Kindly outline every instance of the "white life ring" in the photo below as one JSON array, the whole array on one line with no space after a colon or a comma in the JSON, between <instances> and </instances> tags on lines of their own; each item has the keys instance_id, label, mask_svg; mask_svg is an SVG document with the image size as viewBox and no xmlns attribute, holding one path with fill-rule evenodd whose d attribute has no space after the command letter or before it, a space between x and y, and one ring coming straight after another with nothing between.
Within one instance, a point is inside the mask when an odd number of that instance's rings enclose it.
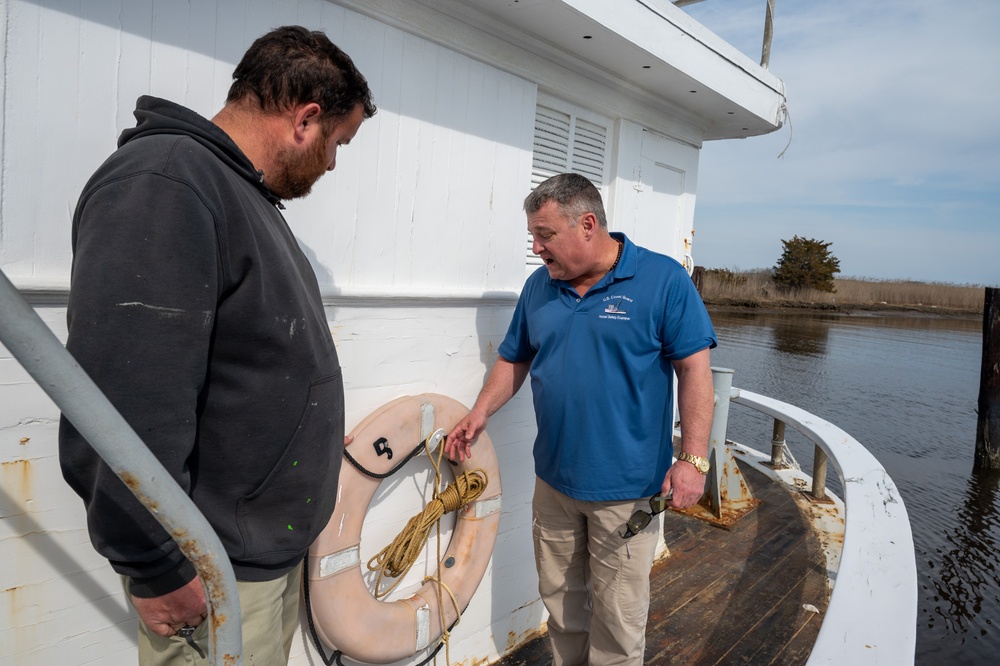
<instances>
[{"instance_id":1,"label":"white life ring","mask_svg":"<svg viewBox=\"0 0 1000 666\"><path fill-rule=\"evenodd\" d=\"M436 580L428 579L412 597L392 602L378 601L363 579L360 546L362 527L368 508L380 485L380 479L367 476L346 460L341 468L336 506L330 522L310 548L307 563L308 593L316 634L328 646L355 660L384 664L398 661L431 646L460 616L447 591L441 608ZM424 394L399 398L374 411L352 430L354 440L347 450L359 465L375 475L391 472L425 440L428 454L443 444L443 437L470 411L460 403L444 395ZM452 466L456 475L480 467L488 475L488 485L479 498L459 511L450 544L438 565L437 575L464 611L480 583L493 552L500 515L501 485L497 459L488 435L484 431L473 445L471 458Z\"/></svg>"}]
</instances>

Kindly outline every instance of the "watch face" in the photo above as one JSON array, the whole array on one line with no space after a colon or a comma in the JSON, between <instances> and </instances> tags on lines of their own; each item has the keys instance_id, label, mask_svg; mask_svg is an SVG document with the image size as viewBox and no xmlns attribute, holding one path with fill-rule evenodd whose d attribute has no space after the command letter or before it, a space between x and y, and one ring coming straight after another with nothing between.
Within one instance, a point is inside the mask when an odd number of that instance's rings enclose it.
<instances>
[{"instance_id":1,"label":"watch face","mask_svg":"<svg viewBox=\"0 0 1000 666\"><path fill-rule=\"evenodd\" d=\"M697 470L703 474L707 474L710 469L710 464L708 460L704 458L683 452L679 457L679 459L684 460L695 466Z\"/></svg>"}]
</instances>

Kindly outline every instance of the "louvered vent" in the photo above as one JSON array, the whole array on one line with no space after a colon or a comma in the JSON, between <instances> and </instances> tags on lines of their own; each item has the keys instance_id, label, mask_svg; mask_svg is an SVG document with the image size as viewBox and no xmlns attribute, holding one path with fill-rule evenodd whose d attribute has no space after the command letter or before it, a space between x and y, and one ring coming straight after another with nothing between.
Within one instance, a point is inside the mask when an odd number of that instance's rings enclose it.
<instances>
[{"instance_id":1,"label":"louvered vent","mask_svg":"<svg viewBox=\"0 0 1000 666\"><path fill-rule=\"evenodd\" d=\"M603 127L577 118L573 135L573 149L571 153L571 170L586 176L600 189L604 183L604 169L606 146L606 131Z\"/></svg>"},{"instance_id":2,"label":"louvered vent","mask_svg":"<svg viewBox=\"0 0 1000 666\"><path fill-rule=\"evenodd\" d=\"M574 171L587 177L599 188L603 187L607 132L605 127L579 118L574 115L539 105L536 110L531 181L532 190L544 180L559 173ZM529 265L536 266L543 264L541 259L532 252L532 237L528 234L526 244L526 260Z\"/></svg>"}]
</instances>

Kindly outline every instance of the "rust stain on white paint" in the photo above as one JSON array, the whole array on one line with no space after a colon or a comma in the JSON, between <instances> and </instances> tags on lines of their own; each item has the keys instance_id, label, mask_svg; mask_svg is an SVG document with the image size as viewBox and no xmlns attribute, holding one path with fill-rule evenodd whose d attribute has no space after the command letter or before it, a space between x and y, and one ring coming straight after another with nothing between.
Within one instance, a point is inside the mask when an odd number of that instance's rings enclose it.
<instances>
[{"instance_id":1,"label":"rust stain on white paint","mask_svg":"<svg viewBox=\"0 0 1000 666\"><path fill-rule=\"evenodd\" d=\"M31 501L33 474L29 460L0 461L0 487L13 492L18 503L27 503Z\"/></svg>"}]
</instances>

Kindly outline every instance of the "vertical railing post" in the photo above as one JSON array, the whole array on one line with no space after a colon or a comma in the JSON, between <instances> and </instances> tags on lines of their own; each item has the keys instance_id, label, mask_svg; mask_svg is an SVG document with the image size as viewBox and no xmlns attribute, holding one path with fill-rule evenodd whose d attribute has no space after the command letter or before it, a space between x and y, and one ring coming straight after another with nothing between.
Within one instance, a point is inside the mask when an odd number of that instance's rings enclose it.
<instances>
[{"instance_id":1,"label":"vertical railing post","mask_svg":"<svg viewBox=\"0 0 1000 666\"><path fill-rule=\"evenodd\" d=\"M708 492L713 512L716 518L720 518L723 505L729 495L727 488L729 481L726 464L726 440L732 379L734 371L730 369L712 367L714 402L713 418L710 432L708 454L711 465L708 482Z\"/></svg>"},{"instance_id":2,"label":"vertical railing post","mask_svg":"<svg viewBox=\"0 0 1000 666\"><path fill-rule=\"evenodd\" d=\"M713 367L712 372L714 398L715 404L709 442L710 456L712 451L725 446L728 427L728 421L730 398L734 371L732 369Z\"/></svg>"},{"instance_id":3,"label":"vertical railing post","mask_svg":"<svg viewBox=\"0 0 1000 666\"><path fill-rule=\"evenodd\" d=\"M818 445L814 445L814 456L812 476L812 497L816 500L826 500L826 495L825 489L826 483L828 457L825 451Z\"/></svg>"},{"instance_id":4,"label":"vertical railing post","mask_svg":"<svg viewBox=\"0 0 1000 666\"><path fill-rule=\"evenodd\" d=\"M732 385L733 369L713 368L714 413L709 438L709 458L711 465L706 493L710 503L709 509L700 504L685 511L717 525L730 526L741 517L756 507L759 503L753 496L744 480L727 442L729 407L733 392Z\"/></svg>"},{"instance_id":5,"label":"vertical railing post","mask_svg":"<svg viewBox=\"0 0 1000 666\"><path fill-rule=\"evenodd\" d=\"M784 460L785 440L785 423L779 419L775 418L773 424L771 446L771 466L776 469L782 469L787 467Z\"/></svg>"},{"instance_id":6,"label":"vertical railing post","mask_svg":"<svg viewBox=\"0 0 1000 666\"><path fill-rule=\"evenodd\" d=\"M203 515L91 379L23 298L4 273L0 272L0 340L102 458L172 537L199 574L209 603L209 660L214 665L238 666L241 662L242 633L238 592L232 566L219 538Z\"/></svg>"}]
</instances>

